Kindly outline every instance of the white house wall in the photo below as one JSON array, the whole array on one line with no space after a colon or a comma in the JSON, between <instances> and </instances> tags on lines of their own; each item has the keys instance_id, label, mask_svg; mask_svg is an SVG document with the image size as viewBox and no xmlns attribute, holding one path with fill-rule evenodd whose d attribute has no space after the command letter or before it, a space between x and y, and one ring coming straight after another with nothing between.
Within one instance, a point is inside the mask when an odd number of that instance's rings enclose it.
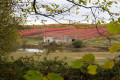
<instances>
[{"instance_id":1,"label":"white house wall","mask_svg":"<svg viewBox=\"0 0 120 80\"><path fill-rule=\"evenodd\" d=\"M71 43L72 41L72 39L68 37L63 37L62 40L63 43Z\"/></svg>"},{"instance_id":2,"label":"white house wall","mask_svg":"<svg viewBox=\"0 0 120 80\"><path fill-rule=\"evenodd\" d=\"M45 37L43 38L44 42L48 43L48 39L50 44L52 42L54 41L53 38L53 37Z\"/></svg>"},{"instance_id":3,"label":"white house wall","mask_svg":"<svg viewBox=\"0 0 120 80\"><path fill-rule=\"evenodd\" d=\"M59 39L55 39L55 41L54 39L55 43L59 43L63 41Z\"/></svg>"},{"instance_id":4,"label":"white house wall","mask_svg":"<svg viewBox=\"0 0 120 80\"><path fill-rule=\"evenodd\" d=\"M52 37L45 37L43 38L44 42L49 43L53 42L54 41L57 43L63 42L64 43L71 43L72 41L72 39L71 38L66 36L67 37L64 37L60 39L55 39ZM49 40L49 41L48 42L48 40Z\"/></svg>"}]
</instances>

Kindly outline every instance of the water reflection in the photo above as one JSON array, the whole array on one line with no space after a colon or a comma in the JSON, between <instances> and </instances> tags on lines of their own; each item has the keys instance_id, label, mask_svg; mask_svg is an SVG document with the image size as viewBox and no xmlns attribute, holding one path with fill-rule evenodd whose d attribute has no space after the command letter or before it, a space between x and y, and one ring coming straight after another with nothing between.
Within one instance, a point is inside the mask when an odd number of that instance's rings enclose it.
<instances>
[{"instance_id":1,"label":"water reflection","mask_svg":"<svg viewBox=\"0 0 120 80\"><path fill-rule=\"evenodd\" d=\"M51 50L52 52L61 53L76 52L81 52L81 50L77 49L66 49L59 48ZM49 50L47 49L37 49L28 48L24 49L19 49L19 51L34 52L38 52L36 53L40 52L39 53L47 52Z\"/></svg>"},{"instance_id":2,"label":"water reflection","mask_svg":"<svg viewBox=\"0 0 120 80\"><path fill-rule=\"evenodd\" d=\"M44 51L45 50L35 49L19 49L19 51L23 51L30 52L38 52L43 53Z\"/></svg>"}]
</instances>

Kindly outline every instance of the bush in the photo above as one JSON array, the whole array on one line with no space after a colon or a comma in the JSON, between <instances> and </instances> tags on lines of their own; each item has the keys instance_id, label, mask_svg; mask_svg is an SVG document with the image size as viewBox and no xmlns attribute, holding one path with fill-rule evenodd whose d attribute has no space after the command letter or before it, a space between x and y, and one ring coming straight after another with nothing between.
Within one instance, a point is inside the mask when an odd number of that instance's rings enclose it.
<instances>
[{"instance_id":1,"label":"bush","mask_svg":"<svg viewBox=\"0 0 120 80\"><path fill-rule=\"evenodd\" d=\"M26 38L22 39L22 45L26 45L28 43L28 39L24 39Z\"/></svg>"},{"instance_id":2,"label":"bush","mask_svg":"<svg viewBox=\"0 0 120 80\"><path fill-rule=\"evenodd\" d=\"M59 45L59 47L62 47L63 46L63 42L60 42Z\"/></svg>"},{"instance_id":3,"label":"bush","mask_svg":"<svg viewBox=\"0 0 120 80\"><path fill-rule=\"evenodd\" d=\"M89 66L91 64L95 64L94 62L90 63L85 63L83 64L85 65L80 68L76 69L72 68L65 62L64 63L64 58L63 60L59 60L58 57L56 57L52 60L47 59L47 57L44 57L44 60L40 61L38 60L34 60L34 57L22 57L17 60L10 62L4 60L0 61L0 80L26 80L22 77L28 72L26 71L32 70L36 70L43 74L43 76L49 75L47 74L50 73L56 73L61 75L64 79L65 80L119 80L120 78L120 73L119 75L120 70L120 66L119 63L120 65L120 60L119 60L115 62L115 66L111 69L109 69L107 70L98 65L97 74L93 75L89 74L87 70L87 66ZM38 56L37 54L36 56Z\"/></svg>"},{"instance_id":4,"label":"bush","mask_svg":"<svg viewBox=\"0 0 120 80\"><path fill-rule=\"evenodd\" d=\"M83 41L79 40L74 41L72 42L72 46L75 48L81 48L83 44Z\"/></svg>"},{"instance_id":5,"label":"bush","mask_svg":"<svg viewBox=\"0 0 120 80\"><path fill-rule=\"evenodd\" d=\"M27 57L20 57L19 59L15 60L13 58L13 61L9 62L6 60L4 60L0 61L0 80L27 80L22 77L28 72L26 71L32 70L36 70L40 71L43 75L46 75L51 72L60 73L61 70L63 70L63 68L67 67L67 63L62 60L58 60L58 57L56 57L52 60L48 60L47 57L44 57L44 60L41 61L37 60L32 59L35 57L33 55L33 57L29 57L25 56ZM39 55L36 55L37 58Z\"/></svg>"}]
</instances>

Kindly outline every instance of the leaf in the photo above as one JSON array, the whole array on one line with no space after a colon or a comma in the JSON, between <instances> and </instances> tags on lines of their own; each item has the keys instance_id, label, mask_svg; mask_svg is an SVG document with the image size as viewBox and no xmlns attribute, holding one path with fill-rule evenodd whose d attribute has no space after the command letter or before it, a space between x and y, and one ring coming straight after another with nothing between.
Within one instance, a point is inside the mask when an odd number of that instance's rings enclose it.
<instances>
[{"instance_id":1,"label":"leaf","mask_svg":"<svg viewBox=\"0 0 120 80\"><path fill-rule=\"evenodd\" d=\"M1 7L4 7L5 5L6 4L1 4Z\"/></svg>"},{"instance_id":2,"label":"leaf","mask_svg":"<svg viewBox=\"0 0 120 80\"><path fill-rule=\"evenodd\" d=\"M80 14L78 13L80 12L76 12L76 15Z\"/></svg>"},{"instance_id":3,"label":"leaf","mask_svg":"<svg viewBox=\"0 0 120 80\"><path fill-rule=\"evenodd\" d=\"M29 70L23 77L28 80L41 80L43 76L39 71L31 70Z\"/></svg>"},{"instance_id":4,"label":"leaf","mask_svg":"<svg viewBox=\"0 0 120 80\"><path fill-rule=\"evenodd\" d=\"M74 0L71 1L74 3Z\"/></svg>"},{"instance_id":5,"label":"leaf","mask_svg":"<svg viewBox=\"0 0 120 80\"><path fill-rule=\"evenodd\" d=\"M87 1L83 1L81 2L85 5L87 5Z\"/></svg>"},{"instance_id":6,"label":"leaf","mask_svg":"<svg viewBox=\"0 0 120 80\"><path fill-rule=\"evenodd\" d=\"M49 80L45 77L42 77L42 80Z\"/></svg>"},{"instance_id":7,"label":"leaf","mask_svg":"<svg viewBox=\"0 0 120 80\"><path fill-rule=\"evenodd\" d=\"M71 67L74 68L78 68L82 67L83 63L83 61L81 60L77 60L73 62L72 63Z\"/></svg>"},{"instance_id":8,"label":"leaf","mask_svg":"<svg viewBox=\"0 0 120 80\"><path fill-rule=\"evenodd\" d=\"M106 0L103 1L106 2Z\"/></svg>"},{"instance_id":9,"label":"leaf","mask_svg":"<svg viewBox=\"0 0 120 80\"><path fill-rule=\"evenodd\" d=\"M97 24L101 24L100 20L98 20Z\"/></svg>"},{"instance_id":10,"label":"leaf","mask_svg":"<svg viewBox=\"0 0 120 80\"><path fill-rule=\"evenodd\" d=\"M104 63L104 69L110 69L114 67L114 61L106 61L108 62Z\"/></svg>"},{"instance_id":11,"label":"leaf","mask_svg":"<svg viewBox=\"0 0 120 80\"><path fill-rule=\"evenodd\" d=\"M111 52L112 53L116 52L120 49L120 45L116 44L115 44L113 45L109 48L110 53Z\"/></svg>"},{"instance_id":12,"label":"leaf","mask_svg":"<svg viewBox=\"0 0 120 80\"><path fill-rule=\"evenodd\" d=\"M106 23L102 20L101 21L102 23Z\"/></svg>"},{"instance_id":13,"label":"leaf","mask_svg":"<svg viewBox=\"0 0 120 80\"><path fill-rule=\"evenodd\" d=\"M95 60L95 56L92 54L85 54L82 59L84 60L82 61L94 61Z\"/></svg>"},{"instance_id":14,"label":"leaf","mask_svg":"<svg viewBox=\"0 0 120 80\"><path fill-rule=\"evenodd\" d=\"M88 73L93 74L93 75L97 73L96 71L97 67L96 65L91 65L87 67L88 71Z\"/></svg>"},{"instance_id":15,"label":"leaf","mask_svg":"<svg viewBox=\"0 0 120 80\"><path fill-rule=\"evenodd\" d=\"M59 6L60 5L56 5L56 9L55 7L56 10Z\"/></svg>"},{"instance_id":16,"label":"leaf","mask_svg":"<svg viewBox=\"0 0 120 80\"><path fill-rule=\"evenodd\" d=\"M91 1L92 0L89 0L89 4Z\"/></svg>"},{"instance_id":17,"label":"leaf","mask_svg":"<svg viewBox=\"0 0 120 80\"><path fill-rule=\"evenodd\" d=\"M99 3L97 2L94 4L97 5Z\"/></svg>"},{"instance_id":18,"label":"leaf","mask_svg":"<svg viewBox=\"0 0 120 80\"><path fill-rule=\"evenodd\" d=\"M39 9L39 8L36 4L36 8Z\"/></svg>"},{"instance_id":19,"label":"leaf","mask_svg":"<svg viewBox=\"0 0 120 80\"><path fill-rule=\"evenodd\" d=\"M77 10L81 8L77 7L76 10Z\"/></svg>"},{"instance_id":20,"label":"leaf","mask_svg":"<svg viewBox=\"0 0 120 80\"><path fill-rule=\"evenodd\" d=\"M46 11L50 11L51 10L48 6L48 8L46 8Z\"/></svg>"},{"instance_id":21,"label":"leaf","mask_svg":"<svg viewBox=\"0 0 120 80\"><path fill-rule=\"evenodd\" d=\"M106 4L111 5L112 5L112 3L114 2L110 1Z\"/></svg>"},{"instance_id":22,"label":"leaf","mask_svg":"<svg viewBox=\"0 0 120 80\"><path fill-rule=\"evenodd\" d=\"M116 22L116 26L115 24L112 20L108 25L107 23L107 28L109 32L113 34L117 34L118 33L120 29L120 25Z\"/></svg>"},{"instance_id":23,"label":"leaf","mask_svg":"<svg viewBox=\"0 0 120 80\"><path fill-rule=\"evenodd\" d=\"M71 24L71 20L69 20L69 24Z\"/></svg>"},{"instance_id":24,"label":"leaf","mask_svg":"<svg viewBox=\"0 0 120 80\"><path fill-rule=\"evenodd\" d=\"M64 80L59 74L53 73L48 73L47 77L48 77L49 80Z\"/></svg>"},{"instance_id":25,"label":"leaf","mask_svg":"<svg viewBox=\"0 0 120 80\"><path fill-rule=\"evenodd\" d=\"M31 8L33 5L33 3L31 3Z\"/></svg>"},{"instance_id":26,"label":"leaf","mask_svg":"<svg viewBox=\"0 0 120 80\"><path fill-rule=\"evenodd\" d=\"M120 23L120 18L118 18L118 22Z\"/></svg>"},{"instance_id":27,"label":"leaf","mask_svg":"<svg viewBox=\"0 0 120 80\"><path fill-rule=\"evenodd\" d=\"M115 4L118 4L117 1L114 1Z\"/></svg>"},{"instance_id":28,"label":"leaf","mask_svg":"<svg viewBox=\"0 0 120 80\"><path fill-rule=\"evenodd\" d=\"M31 10L32 11L35 9L32 7Z\"/></svg>"},{"instance_id":29,"label":"leaf","mask_svg":"<svg viewBox=\"0 0 120 80\"><path fill-rule=\"evenodd\" d=\"M31 8L27 8L27 11L31 10L29 9Z\"/></svg>"},{"instance_id":30,"label":"leaf","mask_svg":"<svg viewBox=\"0 0 120 80\"><path fill-rule=\"evenodd\" d=\"M53 6L54 8L54 4L50 4Z\"/></svg>"},{"instance_id":31,"label":"leaf","mask_svg":"<svg viewBox=\"0 0 120 80\"><path fill-rule=\"evenodd\" d=\"M82 0L79 0L79 4L81 4Z\"/></svg>"}]
</instances>

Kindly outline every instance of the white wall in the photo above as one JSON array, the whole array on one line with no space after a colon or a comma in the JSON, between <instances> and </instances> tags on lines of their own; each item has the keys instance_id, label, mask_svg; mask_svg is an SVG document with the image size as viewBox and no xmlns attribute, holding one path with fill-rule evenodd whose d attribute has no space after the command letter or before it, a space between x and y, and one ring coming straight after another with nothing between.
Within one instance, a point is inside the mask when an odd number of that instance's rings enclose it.
<instances>
[{"instance_id":1,"label":"white wall","mask_svg":"<svg viewBox=\"0 0 120 80\"><path fill-rule=\"evenodd\" d=\"M50 44L52 42L54 41L53 38L54 37L45 37L44 35L43 41L47 43L48 43L48 39Z\"/></svg>"},{"instance_id":2,"label":"white wall","mask_svg":"<svg viewBox=\"0 0 120 80\"><path fill-rule=\"evenodd\" d=\"M66 36L67 37L63 37L62 40L63 43L71 43L72 41L72 39Z\"/></svg>"},{"instance_id":3,"label":"white wall","mask_svg":"<svg viewBox=\"0 0 120 80\"><path fill-rule=\"evenodd\" d=\"M60 43L62 41L59 39L55 39L56 44L57 43Z\"/></svg>"}]
</instances>

